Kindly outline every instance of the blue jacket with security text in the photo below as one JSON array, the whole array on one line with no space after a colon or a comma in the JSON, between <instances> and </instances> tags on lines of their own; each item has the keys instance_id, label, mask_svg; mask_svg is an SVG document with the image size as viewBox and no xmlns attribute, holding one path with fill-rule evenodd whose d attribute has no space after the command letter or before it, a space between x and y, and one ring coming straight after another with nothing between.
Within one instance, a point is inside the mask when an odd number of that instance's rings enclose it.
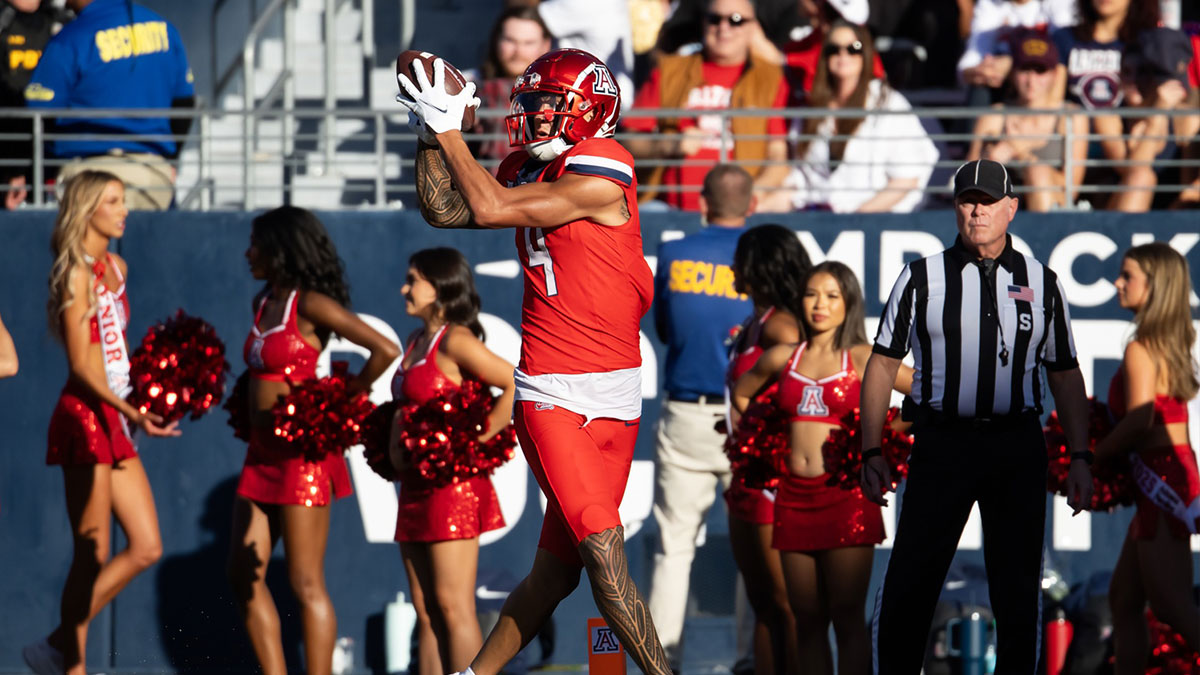
<instances>
[{"instance_id":1,"label":"blue jacket with security text","mask_svg":"<svg viewBox=\"0 0 1200 675\"><path fill-rule=\"evenodd\" d=\"M712 226L680 239L662 243L659 248L656 268L654 314L658 336L667 346L664 388L670 395L691 399L703 395L717 395L723 392L731 332L754 310L751 302L735 290L732 262L738 239L746 229Z\"/></svg>"},{"instance_id":2,"label":"blue jacket with security text","mask_svg":"<svg viewBox=\"0 0 1200 675\"><path fill-rule=\"evenodd\" d=\"M194 97L193 79L178 30L155 12L123 0L95 0L81 10L76 18L48 43L24 95L30 108L121 108L166 109L175 101ZM103 154L112 149L172 156L177 152L168 117L107 117L98 115L90 118L59 118L54 133L119 136L142 135L159 138L54 140L48 144L49 155L60 158L82 157Z\"/></svg>"}]
</instances>

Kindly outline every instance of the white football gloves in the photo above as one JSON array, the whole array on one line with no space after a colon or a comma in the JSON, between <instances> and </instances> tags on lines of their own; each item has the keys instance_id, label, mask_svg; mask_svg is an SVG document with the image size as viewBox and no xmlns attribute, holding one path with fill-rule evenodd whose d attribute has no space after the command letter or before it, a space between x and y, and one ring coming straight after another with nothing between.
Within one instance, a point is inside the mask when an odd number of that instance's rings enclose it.
<instances>
[{"instance_id":1,"label":"white football gloves","mask_svg":"<svg viewBox=\"0 0 1200 675\"><path fill-rule=\"evenodd\" d=\"M422 119L415 113L410 111L408 114L408 127L424 144L437 147L438 143L436 135L429 130ZM398 95L397 100L403 103Z\"/></svg>"},{"instance_id":2,"label":"white football gloves","mask_svg":"<svg viewBox=\"0 0 1200 675\"><path fill-rule=\"evenodd\" d=\"M475 95L475 83L469 83L457 94L451 95L444 90L445 74L445 61L438 57L433 63L434 77L432 85L422 68L415 68L416 85L404 73L397 76L401 91L396 100L406 108L423 123L424 130L419 132L422 136L427 133L431 135L461 129L463 117L467 107L477 107L482 103ZM410 115L410 129L415 124Z\"/></svg>"}]
</instances>

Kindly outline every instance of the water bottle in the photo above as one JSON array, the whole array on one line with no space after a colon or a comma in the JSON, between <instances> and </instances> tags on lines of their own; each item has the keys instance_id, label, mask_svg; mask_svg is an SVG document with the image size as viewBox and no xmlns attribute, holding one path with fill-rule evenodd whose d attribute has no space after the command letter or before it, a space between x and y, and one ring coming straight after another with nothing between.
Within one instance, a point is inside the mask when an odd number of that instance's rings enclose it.
<instances>
[{"instance_id":1,"label":"water bottle","mask_svg":"<svg viewBox=\"0 0 1200 675\"><path fill-rule=\"evenodd\" d=\"M991 672L988 662L989 651L988 624L978 612L973 612L968 619L953 618L947 621L946 628L948 637L947 655L959 663L961 675L985 675Z\"/></svg>"},{"instance_id":2,"label":"water bottle","mask_svg":"<svg viewBox=\"0 0 1200 675\"><path fill-rule=\"evenodd\" d=\"M341 637L336 640L332 661L332 675L348 675L354 671L354 642L352 638L346 637Z\"/></svg>"},{"instance_id":3,"label":"water bottle","mask_svg":"<svg viewBox=\"0 0 1200 675\"><path fill-rule=\"evenodd\" d=\"M1057 608L1053 619L1045 625L1046 660L1046 675L1059 675L1062 671L1073 634L1073 625L1066 618L1063 608Z\"/></svg>"},{"instance_id":4,"label":"water bottle","mask_svg":"<svg viewBox=\"0 0 1200 675\"><path fill-rule=\"evenodd\" d=\"M411 638L416 622L416 612L412 604L407 601L404 592L398 592L395 601L387 604L384 618L386 665L389 675L407 672L410 668Z\"/></svg>"}]
</instances>

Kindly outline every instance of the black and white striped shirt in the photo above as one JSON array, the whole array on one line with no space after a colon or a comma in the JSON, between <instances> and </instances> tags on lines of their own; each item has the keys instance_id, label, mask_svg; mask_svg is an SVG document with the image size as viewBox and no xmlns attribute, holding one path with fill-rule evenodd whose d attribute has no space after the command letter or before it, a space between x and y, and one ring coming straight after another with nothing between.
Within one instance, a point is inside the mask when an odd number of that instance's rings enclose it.
<instances>
[{"instance_id":1,"label":"black and white striped shirt","mask_svg":"<svg viewBox=\"0 0 1200 675\"><path fill-rule=\"evenodd\" d=\"M1078 366L1065 295L1055 273L1033 258L1014 251L1010 236L993 270L995 295L988 294L984 268L959 240L942 253L907 264L895 284L880 323L873 351L896 359L913 350L915 372L911 397L919 404L953 416L985 418L1032 410L1041 411L1042 383L1039 364L1050 370L1068 370ZM996 306L1002 321L996 321Z\"/></svg>"}]
</instances>

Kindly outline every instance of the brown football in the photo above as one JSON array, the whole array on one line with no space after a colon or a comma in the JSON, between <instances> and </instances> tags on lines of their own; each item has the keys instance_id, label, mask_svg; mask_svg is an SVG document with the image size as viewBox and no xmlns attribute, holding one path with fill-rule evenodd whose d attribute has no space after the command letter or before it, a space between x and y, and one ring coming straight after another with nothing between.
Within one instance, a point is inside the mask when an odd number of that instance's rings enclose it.
<instances>
[{"instance_id":1,"label":"brown football","mask_svg":"<svg viewBox=\"0 0 1200 675\"><path fill-rule=\"evenodd\" d=\"M396 61L396 71L397 75L403 74L416 85L415 68L422 68L425 72L429 82L433 84L434 78L433 63L437 56L428 52L416 50L408 50L399 54ZM445 75L444 88L446 92L452 95L461 91L465 86L467 81L461 72L448 61L445 61ZM467 131L474 127L475 121L475 108L468 107L464 113L461 130ZM405 93L402 89L401 94Z\"/></svg>"}]
</instances>

